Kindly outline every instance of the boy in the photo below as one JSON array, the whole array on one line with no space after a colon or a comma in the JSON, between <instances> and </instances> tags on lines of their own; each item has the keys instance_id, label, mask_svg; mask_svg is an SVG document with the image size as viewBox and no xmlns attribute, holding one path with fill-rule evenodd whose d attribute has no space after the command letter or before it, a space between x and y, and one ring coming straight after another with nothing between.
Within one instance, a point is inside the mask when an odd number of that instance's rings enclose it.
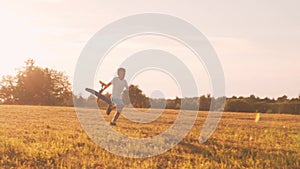
<instances>
[{"instance_id":1,"label":"boy","mask_svg":"<svg viewBox=\"0 0 300 169\"><path fill-rule=\"evenodd\" d=\"M106 84L105 83L105 88L110 87L108 86L113 85L112 94L112 96L111 97L116 106L112 106L112 104L109 104L106 110L107 115L109 115L112 109L116 108L117 110L117 111L114 116L114 117L110 123L112 125L116 125L116 122L124 106L124 104L122 100L122 93L124 89L124 88L128 89L128 85L126 80L124 79L126 72L127 71L123 68L119 68L117 71L118 77L114 77L112 81L110 83Z\"/></svg>"}]
</instances>

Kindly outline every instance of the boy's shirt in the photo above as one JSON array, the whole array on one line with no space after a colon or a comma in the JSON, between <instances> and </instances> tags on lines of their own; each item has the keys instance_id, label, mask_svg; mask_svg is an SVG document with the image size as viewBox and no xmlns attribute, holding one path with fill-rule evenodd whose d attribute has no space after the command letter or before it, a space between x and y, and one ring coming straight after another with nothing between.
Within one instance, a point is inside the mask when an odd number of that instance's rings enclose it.
<instances>
[{"instance_id":1,"label":"boy's shirt","mask_svg":"<svg viewBox=\"0 0 300 169\"><path fill-rule=\"evenodd\" d=\"M111 82L113 86L112 93L112 98L117 98L122 99L122 97L121 93L122 93L124 88L128 88L128 85L126 80L125 79L121 80L120 81L119 77L114 77L112 81Z\"/></svg>"}]
</instances>

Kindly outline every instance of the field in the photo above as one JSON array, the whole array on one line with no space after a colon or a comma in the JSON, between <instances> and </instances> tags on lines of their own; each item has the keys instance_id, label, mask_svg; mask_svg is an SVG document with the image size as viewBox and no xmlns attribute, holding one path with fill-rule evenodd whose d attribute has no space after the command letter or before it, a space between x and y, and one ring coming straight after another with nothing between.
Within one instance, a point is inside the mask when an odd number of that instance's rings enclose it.
<instances>
[{"instance_id":1,"label":"field","mask_svg":"<svg viewBox=\"0 0 300 169\"><path fill-rule=\"evenodd\" d=\"M0 168L300 168L300 115L268 114L261 114L260 120L256 124L255 119L255 113L224 113L222 118L216 130L209 140L203 144L198 143L198 137L207 114L207 112L199 112L194 126L186 138L172 149L158 156L147 158L137 159L121 157L108 152L94 143L85 133L81 127L73 107L13 106L0 105ZM119 118L118 125L113 127L116 130L132 137L146 137L155 135L167 129L175 119L177 114L177 110L165 110L162 116L158 118L155 122L148 124L137 124L129 121L123 117ZM111 114L107 120L113 117Z\"/></svg>"}]
</instances>

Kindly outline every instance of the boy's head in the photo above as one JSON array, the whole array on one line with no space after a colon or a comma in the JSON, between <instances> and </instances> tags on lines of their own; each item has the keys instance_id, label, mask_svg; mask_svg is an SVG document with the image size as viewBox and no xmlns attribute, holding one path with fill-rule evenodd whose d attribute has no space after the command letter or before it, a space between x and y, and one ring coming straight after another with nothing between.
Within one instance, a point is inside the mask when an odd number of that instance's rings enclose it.
<instances>
[{"instance_id":1,"label":"boy's head","mask_svg":"<svg viewBox=\"0 0 300 169\"><path fill-rule=\"evenodd\" d=\"M117 71L118 76L122 81L124 79L126 71L125 68L119 68Z\"/></svg>"}]
</instances>

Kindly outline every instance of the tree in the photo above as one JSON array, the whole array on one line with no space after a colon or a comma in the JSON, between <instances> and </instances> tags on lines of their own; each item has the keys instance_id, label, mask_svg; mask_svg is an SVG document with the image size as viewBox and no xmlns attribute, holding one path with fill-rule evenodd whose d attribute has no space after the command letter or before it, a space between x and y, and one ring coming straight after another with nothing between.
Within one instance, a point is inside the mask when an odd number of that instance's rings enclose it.
<instances>
[{"instance_id":1,"label":"tree","mask_svg":"<svg viewBox=\"0 0 300 169\"><path fill-rule=\"evenodd\" d=\"M16 101L14 97L15 85L15 81L14 77L7 75L9 76L3 76L2 80L1 80L0 84L2 84L0 88L0 99L1 103L10 104L14 104Z\"/></svg>"},{"instance_id":2,"label":"tree","mask_svg":"<svg viewBox=\"0 0 300 169\"><path fill-rule=\"evenodd\" d=\"M175 101L174 99L175 107L173 108L177 109L180 109L181 103L181 99L180 98L176 96Z\"/></svg>"},{"instance_id":3,"label":"tree","mask_svg":"<svg viewBox=\"0 0 300 169\"><path fill-rule=\"evenodd\" d=\"M199 110L206 111L208 111L210 108L211 102L211 98L210 94L207 94L207 97L204 95L200 97L199 102Z\"/></svg>"},{"instance_id":4,"label":"tree","mask_svg":"<svg viewBox=\"0 0 300 169\"><path fill-rule=\"evenodd\" d=\"M288 97L285 95L281 97L278 97L277 100L279 102L283 102L288 101Z\"/></svg>"},{"instance_id":5,"label":"tree","mask_svg":"<svg viewBox=\"0 0 300 169\"><path fill-rule=\"evenodd\" d=\"M75 105L78 107L85 107L86 103L86 100L81 96L83 95L78 95L80 96L74 96L74 99L73 97Z\"/></svg>"},{"instance_id":6,"label":"tree","mask_svg":"<svg viewBox=\"0 0 300 169\"><path fill-rule=\"evenodd\" d=\"M248 99L251 105L252 104L253 104L257 102L258 99L259 101L259 98L256 98L255 95L251 94L253 95L250 95Z\"/></svg>"},{"instance_id":7,"label":"tree","mask_svg":"<svg viewBox=\"0 0 300 169\"><path fill-rule=\"evenodd\" d=\"M129 88L129 98L132 105L137 108L148 108L150 107L150 103L149 98L144 95L146 94L143 94L142 90L136 85L137 86L133 85L130 85ZM123 95L123 99L126 100L125 97L127 96ZM126 92L127 91L123 92L126 93Z\"/></svg>"},{"instance_id":8,"label":"tree","mask_svg":"<svg viewBox=\"0 0 300 169\"><path fill-rule=\"evenodd\" d=\"M169 109L180 109L181 105L181 99L180 98L176 96L176 98L174 99L168 99L166 103L166 108Z\"/></svg>"},{"instance_id":9,"label":"tree","mask_svg":"<svg viewBox=\"0 0 300 169\"><path fill-rule=\"evenodd\" d=\"M88 107L93 107L93 106L96 102L96 97L93 95L89 95L87 99L86 98L86 102L85 106Z\"/></svg>"},{"instance_id":10,"label":"tree","mask_svg":"<svg viewBox=\"0 0 300 169\"><path fill-rule=\"evenodd\" d=\"M244 112L253 112L254 110L252 106L247 100L243 99L231 99L229 100L228 100L225 107L225 111Z\"/></svg>"},{"instance_id":11,"label":"tree","mask_svg":"<svg viewBox=\"0 0 300 169\"><path fill-rule=\"evenodd\" d=\"M68 80L68 77L61 72L47 68L43 68L36 66L34 60L29 59L24 63L26 63L25 67L21 68L17 73L16 77L9 76L3 77L0 86L0 98L4 104L15 104L38 105L65 105L69 106L72 105L72 94L70 84Z\"/></svg>"}]
</instances>

